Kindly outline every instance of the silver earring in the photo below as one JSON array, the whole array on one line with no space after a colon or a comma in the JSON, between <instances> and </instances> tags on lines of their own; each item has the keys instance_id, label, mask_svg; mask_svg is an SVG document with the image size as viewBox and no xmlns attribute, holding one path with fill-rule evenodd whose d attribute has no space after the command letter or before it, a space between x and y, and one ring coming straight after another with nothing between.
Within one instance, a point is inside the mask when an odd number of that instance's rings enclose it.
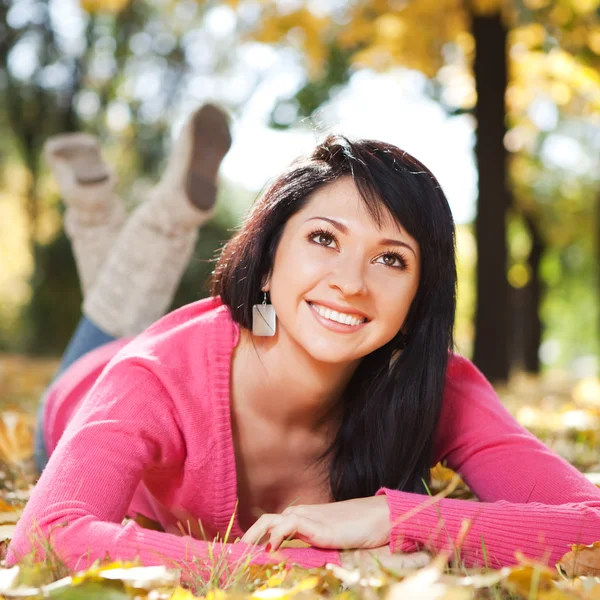
<instances>
[{"instance_id":1,"label":"silver earring","mask_svg":"<svg viewBox=\"0 0 600 600\"><path fill-rule=\"evenodd\" d=\"M272 304L267 304L267 294L265 291L262 304L257 304L253 305L252 316L252 333L256 336L274 336L276 331L276 315L274 307Z\"/></svg>"}]
</instances>

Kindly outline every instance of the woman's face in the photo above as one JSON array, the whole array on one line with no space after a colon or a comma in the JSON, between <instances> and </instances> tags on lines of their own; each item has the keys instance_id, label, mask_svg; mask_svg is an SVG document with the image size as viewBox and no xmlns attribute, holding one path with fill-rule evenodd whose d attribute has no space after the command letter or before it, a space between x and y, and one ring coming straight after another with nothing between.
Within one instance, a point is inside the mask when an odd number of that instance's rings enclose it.
<instances>
[{"instance_id":1,"label":"woman's face","mask_svg":"<svg viewBox=\"0 0 600 600\"><path fill-rule=\"evenodd\" d=\"M266 287L277 315L277 337L286 336L316 360L329 363L347 363L358 360L389 342L402 327L418 287L420 268L420 252L416 241L387 214L379 228L373 221L355 184L350 177L343 177L314 193L303 209L297 213L286 223L275 257L272 274Z\"/></svg>"}]
</instances>

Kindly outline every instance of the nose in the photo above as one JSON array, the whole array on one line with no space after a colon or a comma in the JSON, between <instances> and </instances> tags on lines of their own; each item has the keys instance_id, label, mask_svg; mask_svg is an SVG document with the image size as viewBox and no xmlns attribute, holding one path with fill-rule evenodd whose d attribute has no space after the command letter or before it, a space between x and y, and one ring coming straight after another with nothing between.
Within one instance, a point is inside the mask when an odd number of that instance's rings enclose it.
<instances>
[{"instance_id":1,"label":"nose","mask_svg":"<svg viewBox=\"0 0 600 600\"><path fill-rule=\"evenodd\" d=\"M362 266L359 261L347 259L339 262L336 269L331 272L329 278L329 287L338 290L345 296L365 295L367 292L367 286L365 280Z\"/></svg>"}]
</instances>

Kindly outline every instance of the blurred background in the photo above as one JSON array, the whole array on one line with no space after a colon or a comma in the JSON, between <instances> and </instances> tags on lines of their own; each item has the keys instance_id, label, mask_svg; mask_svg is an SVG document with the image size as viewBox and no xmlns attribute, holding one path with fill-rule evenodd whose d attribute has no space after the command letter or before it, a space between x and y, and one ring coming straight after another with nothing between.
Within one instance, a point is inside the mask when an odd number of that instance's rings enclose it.
<instances>
[{"instance_id":1,"label":"blurred background","mask_svg":"<svg viewBox=\"0 0 600 600\"><path fill-rule=\"evenodd\" d=\"M177 294L176 305L202 298L212 259L263 186L295 157L308 151L328 133L377 138L405 148L433 170L449 198L458 229L459 305L456 333L457 350L470 357L493 382L502 385L521 375L561 377L577 386L582 396L600 401L597 379L600 330L600 0L105 0L0 0L0 347L5 367L13 356L54 357L60 355L79 317L81 298L71 250L63 231L58 190L39 154L45 139L55 133L81 130L100 136L106 158L119 170L119 191L131 208L141 202L160 173L171 142L188 113L207 100L224 107L232 117L233 146L222 166L219 208L216 218L204 229L193 261Z\"/></svg>"}]
</instances>

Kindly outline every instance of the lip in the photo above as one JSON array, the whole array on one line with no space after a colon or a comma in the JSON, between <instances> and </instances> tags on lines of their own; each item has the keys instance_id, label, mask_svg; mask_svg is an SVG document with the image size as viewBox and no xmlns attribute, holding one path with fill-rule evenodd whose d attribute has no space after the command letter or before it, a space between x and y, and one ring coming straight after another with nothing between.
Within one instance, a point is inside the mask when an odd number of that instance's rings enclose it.
<instances>
[{"instance_id":1,"label":"lip","mask_svg":"<svg viewBox=\"0 0 600 600\"><path fill-rule=\"evenodd\" d=\"M307 304L312 314L321 325L333 332L348 334L353 333L361 329L369 322L368 320L358 325L348 325L327 319L321 316L313 307L311 302L307 301ZM316 303L330 308L331 308L331 304ZM362 316L361 313L352 312L346 314L358 315ZM345 311L338 310L338 312L343 312Z\"/></svg>"},{"instance_id":2,"label":"lip","mask_svg":"<svg viewBox=\"0 0 600 600\"><path fill-rule=\"evenodd\" d=\"M309 305L316 304L328 308L337 312L359 317L366 320L367 322L371 320L369 316L363 312L351 308L338 305L334 303L318 301L306 300Z\"/></svg>"}]
</instances>

